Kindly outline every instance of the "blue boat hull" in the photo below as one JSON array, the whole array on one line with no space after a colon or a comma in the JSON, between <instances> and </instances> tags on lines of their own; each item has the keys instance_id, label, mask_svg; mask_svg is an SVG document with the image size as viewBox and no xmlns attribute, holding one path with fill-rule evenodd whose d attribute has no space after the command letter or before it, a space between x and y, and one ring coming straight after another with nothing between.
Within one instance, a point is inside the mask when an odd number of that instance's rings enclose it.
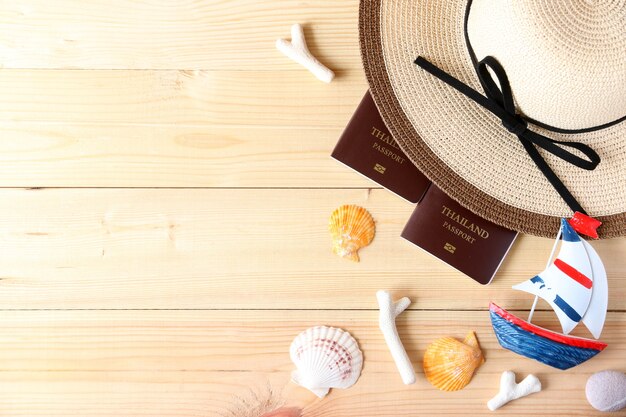
<instances>
[{"instance_id":1,"label":"blue boat hull","mask_svg":"<svg viewBox=\"0 0 626 417\"><path fill-rule=\"evenodd\" d=\"M490 314L493 328L497 338L501 346L518 354L538 361L561 370L565 370L580 364L590 359L596 355L602 350L573 346L543 337L528 331L497 314L495 311L491 310Z\"/></svg>"}]
</instances>

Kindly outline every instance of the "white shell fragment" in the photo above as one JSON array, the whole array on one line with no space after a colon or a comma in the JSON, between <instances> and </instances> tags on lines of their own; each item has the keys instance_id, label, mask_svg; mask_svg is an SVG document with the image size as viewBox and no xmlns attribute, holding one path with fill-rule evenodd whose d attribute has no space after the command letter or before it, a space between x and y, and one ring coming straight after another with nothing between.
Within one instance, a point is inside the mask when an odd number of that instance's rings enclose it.
<instances>
[{"instance_id":1,"label":"white shell fragment","mask_svg":"<svg viewBox=\"0 0 626 417\"><path fill-rule=\"evenodd\" d=\"M303 66L316 76L320 80L324 82L329 83L334 79L334 72L323 65L311 54L307 47L301 24L294 24L291 28L291 42L283 39L278 39L276 42L276 48L281 52L291 59Z\"/></svg>"},{"instance_id":2,"label":"white shell fragment","mask_svg":"<svg viewBox=\"0 0 626 417\"><path fill-rule=\"evenodd\" d=\"M514 372L510 371L504 371L501 377L499 393L487 403L489 410L494 411L511 401L515 400L533 393L541 391L541 383L537 377L531 374L526 377L523 381L518 384L515 383L516 376Z\"/></svg>"},{"instance_id":3,"label":"white shell fragment","mask_svg":"<svg viewBox=\"0 0 626 417\"><path fill-rule=\"evenodd\" d=\"M416 382L416 376L411 362L398 334L395 319L401 313L411 304L410 298L404 297L394 303L388 291L381 290L376 293L380 310L379 321L379 325L403 382L406 386Z\"/></svg>"},{"instance_id":4,"label":"white shell fragment","mask_svg":"<svg viewBox=\"0 0 626 417\"><path fill-rule=\"evenodd\" d=\"M348 388L355 384L360 375L363 362L363 356L355 339L347 332L337 328L318 326L307 329L299 334L292 343L290 349L290 356L297 369L292 374L292 380L297 384L308 389L321 398L327 395L330 388Z\"/></svg>"}]
</instances>

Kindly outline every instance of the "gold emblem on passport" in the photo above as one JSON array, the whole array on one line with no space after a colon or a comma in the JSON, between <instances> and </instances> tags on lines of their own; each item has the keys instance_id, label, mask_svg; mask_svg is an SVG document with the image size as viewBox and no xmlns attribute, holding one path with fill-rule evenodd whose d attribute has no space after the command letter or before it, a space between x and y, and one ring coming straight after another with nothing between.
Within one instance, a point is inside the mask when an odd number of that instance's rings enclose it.
<instances>
[{"instance_id":1,"label":"gold emblem on passport","mask_svg":"<svg viewBox=\"0 0 626 417\"><path fill-rule=\"evenodd\" d=\"M444 247L444 251L445 250L453 254L455 253L456 247L449 243L445 243Z\"/></svg>"},{"instance_id":2,"label":"gold emblem on passport","mask_svg":"<svg viewBox=\"0 0 626 417\"><path fill-rule=\"evenodd\" d=\"M385 167L377 163L374 167L374 170L382 174L384 174L386 169Z\"/></svg>"}]
</instances>

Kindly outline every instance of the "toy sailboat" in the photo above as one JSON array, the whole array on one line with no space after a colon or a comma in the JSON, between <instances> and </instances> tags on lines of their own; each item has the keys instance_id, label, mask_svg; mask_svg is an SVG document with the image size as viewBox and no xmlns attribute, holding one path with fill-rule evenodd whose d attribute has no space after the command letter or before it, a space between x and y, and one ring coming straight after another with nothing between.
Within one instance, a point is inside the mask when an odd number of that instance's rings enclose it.
<instances>
[{"instance_id":1,"label":"toy sailboat","mask_svg":"<svg viewBox=\"0 0 626 417\"><path fill-rule=\"evenodd\" d=\"M579 237L566 220L562 219L559 233L553 249L552 256L560 239L562 240L559 253L553 261L551 255L546 269L536 276L512 288L535 295L535 301L531 310L528 321L523 320L492 303L490 305L490 314L493 328L499 342L503 347L516 353L541 362L556 368L564 370L583 363L603 350L607 345L599 341L567 335L582 321L596 339L600 337L606 316L608 300L608 287L606 273L601 260L591 245ZM563 330L563 334L544 329L530 323L539 296L546 301L556 313Z\"/></svg>"}]
</instances>

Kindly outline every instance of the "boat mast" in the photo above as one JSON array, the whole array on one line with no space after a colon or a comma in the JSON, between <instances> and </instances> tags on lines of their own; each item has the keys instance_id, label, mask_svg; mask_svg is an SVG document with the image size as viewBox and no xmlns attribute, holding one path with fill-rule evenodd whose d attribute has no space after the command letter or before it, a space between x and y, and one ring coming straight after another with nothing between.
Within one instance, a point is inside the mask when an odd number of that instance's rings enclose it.
<instances>
[{"instance_id":1,"label":"boat mast","mask_svg":"<svg viewBox=\"0 0 626 417\"><path fill-rule=\"evenodd\" d=\"M550 266L562 233L562 228L559 228L552 250L547 262L545 269L546 269ZM534 301L529 314L527 322L530 323L534 313L539 297L540 296L535 295Z\"/></svg>"}]
</instances>

